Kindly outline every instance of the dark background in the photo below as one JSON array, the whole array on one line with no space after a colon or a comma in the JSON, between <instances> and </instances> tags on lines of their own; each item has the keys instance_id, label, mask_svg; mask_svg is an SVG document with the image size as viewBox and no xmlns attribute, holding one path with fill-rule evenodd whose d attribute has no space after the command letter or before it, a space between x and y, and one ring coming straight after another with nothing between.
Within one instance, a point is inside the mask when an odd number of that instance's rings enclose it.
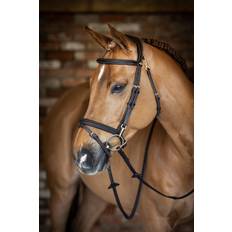
<instances>
[{"instance_id":1,"label":"dark background","mask_svg":"<svg viewBox=\"0 0 232 232\"><path fill-rule=\"evenodd\" d=\"M114 1L106 0L55 0L41 0L40 3L40 138L42 137L43 127L43 122L50 109L61 95L66 91L81 82L87 81L96 66L95 58L102 56L102 50L89 36L82 28L86 25L100 32L107 32L107 23L111 24L121 31L129 34L136 35L141 37L154 38L167 42L186 60L190 73L193 73L193 0L130 0L118 0ZM122 231L140 231L140 226L136 222L136 217L133 221L125 222L120 213L113 207L109 207L99 220L94 229L94 232L100 231L105 232L109 231L113 232ZM50 195L46 182L46 173L40 160L40 231L43 232L49 231L50 225L48 203ZM42 154L42 149L40 149L40 157Z\"/></svg>"}]
</instances>

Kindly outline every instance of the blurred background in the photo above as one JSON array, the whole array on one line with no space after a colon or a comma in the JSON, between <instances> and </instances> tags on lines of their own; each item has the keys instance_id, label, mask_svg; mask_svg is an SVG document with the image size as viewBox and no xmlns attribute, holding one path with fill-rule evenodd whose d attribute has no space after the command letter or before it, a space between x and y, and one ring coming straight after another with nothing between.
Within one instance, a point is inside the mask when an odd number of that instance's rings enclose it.
<instances>
[{"instance_id":1,"label":"blurred background","mask_svg":"<svg viewBox=\"0 0 232 232\"><path fill-rule=\"evenodd\" d=\"M43 122L48 112L62 94L66 91L79 83L88 81L88 80L96 66L95 60L103 54L103 50L90 38L83 28L86 25L99 32L107 33L107 22L116 27L120 31L145 38L153 38L167 42L186 60L190 75L193 79L193 43L194 29L193 0L119 0L115 1L111 0L40 0L40 142L43 134ZM126 222L118 211L113 207L109 207L100 218L93 231L96 232L141 231L140 225L136 223L136 218L132 221ZM50 195L46 181L46 173L43 168L43 163L40 159L40 205L40 232L47 232L50 228L50 224L48 202ZM42 154L42 148L40 148L40 157Z\"/></svg>"}]
</instances>

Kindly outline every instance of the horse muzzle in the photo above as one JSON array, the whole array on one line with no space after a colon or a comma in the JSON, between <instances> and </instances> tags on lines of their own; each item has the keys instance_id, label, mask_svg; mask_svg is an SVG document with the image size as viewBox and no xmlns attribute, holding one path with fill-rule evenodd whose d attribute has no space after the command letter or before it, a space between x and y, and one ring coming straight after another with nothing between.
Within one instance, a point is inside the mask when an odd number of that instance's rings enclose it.
<instances>
[{"instance_id":1,"label":"horse muzzle","mask_svg":"<svg viewBox=\"0 0 232 232\"><path fill-rule=\"evenodd\" d=\"M74 162L80 171L82 173L86 175L94 175L106 169L108 164L108 157L100 147L94 147L90 145L83 147L79 150L80 151L74 152Z\"/></svg>"}]
</instances>

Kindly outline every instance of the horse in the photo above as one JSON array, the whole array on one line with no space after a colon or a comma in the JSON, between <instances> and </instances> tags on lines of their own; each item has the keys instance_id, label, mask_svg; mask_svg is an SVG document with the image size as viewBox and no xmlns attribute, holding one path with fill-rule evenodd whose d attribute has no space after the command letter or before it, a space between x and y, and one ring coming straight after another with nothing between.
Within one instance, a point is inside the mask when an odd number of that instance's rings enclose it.
<instances>
[{"instance_id":1,"label":"horse","mask_svg":"<svg viewBox=\"0 0 232 232\"><path fill-rule=\"evenodd\" d=\"M123 206L127 212L133 207L135 195L140 181L131 178L131 172L116 151L112 150L110 154L110 158L106 158L104 150L87 132L85 128L76 126L82 117L108 125L115 128L122 118L133 87L133 78L135 74L135 67L110 64L99 64L90 80L90 85L85 84L78 86L64 96L56 105L48 117L44 127L44 161L51 193L51 199L50 206L53 231L65 231L68 215L80 181L84 183L84 188L82 196L82 202L73 221L72 229L79 231L90 231L93 224L104 210L107 204L115 204L114 192L107 190L110 182L106 171L110 164L114 177L120 185L116 187ZM160 97L161 111L150 137L146 169L144 177L149 183L165 195L180 196L192 189L194 173L193 166L194 162L193 141L193 85L181 67L182 62L167 46L154 46L146 40L142 40L143 54L146 60L146 64L142 63L140 91L135 107L131 113L124 136L128 144L124 149L131 163L135 170L141 170L145 147L153 121L157 113L157 102L154 97L150 82L146 76L148 66ZM193 218L193 194L178 200L167 198L152 191L148 188L143 187L137 214L143 225L145 231L152 231L165 232L177 230L178 226ZM109 25L111 37L99 33L88 28L85 28L96 42L106 50L103 59L137 60L137 52L135 43L126 35ZM98 128L92 128L92 132L97 134L101 141L109 141L111 135L107 132ZM115 139L113 146L122 141ZM76 164L79 166L80 173L77 171ZM77 162L75 165L74 158Z\"/></svg>"}]
</instances>

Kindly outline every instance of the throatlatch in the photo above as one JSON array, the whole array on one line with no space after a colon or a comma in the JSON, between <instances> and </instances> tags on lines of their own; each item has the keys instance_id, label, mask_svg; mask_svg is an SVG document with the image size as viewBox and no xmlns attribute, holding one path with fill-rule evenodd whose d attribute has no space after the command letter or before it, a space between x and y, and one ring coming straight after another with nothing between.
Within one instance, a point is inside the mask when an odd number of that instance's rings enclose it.
<instances>
[{"instance_id":1,"label":"throatlatch","mask_svg":"<svg viewBox=\"0 0 232 232\"><path fill-rule=\"evenodd\" d=\"M136 66L135 76L134 79L133 86L131 90L131 94L121 121L117 128L112 127L89 119L80 119L80 127L86 130L90 137L94 139L99 145L107 156L110 158L110 151L117 151L131 172L132 174L132 178L136 178L139 180L139 184L136 195L133 207L129 214L124 210L121 203L116 189L119 184L115 182L113 176L110 164L107 169L109 177L110 183L109 189L112 189L116 202L119 208L125 217L125 218L129 219L133 218L134 215L138 206L139 201L143 184L155 192L159 194L164 197L175 200L183 199L193 193L195 191L193 189L187 193L181 196L171 196L163 193L158 190L152 186L144 180L144 175L146 167L149 146L155 124L159 115L161 110L160 99L159 95L154 82L151 75L150 68L146 60L143 55L143 48L140 39L127 35L136 45L137 49L137 60L111 59L100 58L96 61L101 64L114 65L119 65ZM157 106L157 113L151 125L148 137L145 148L143 163L142 168L140 173L136 172L129 160L123 149L127 145L127 141L124 137L124 133L127 127L130 116L136 104L136 102L140 92L141 69L143 66L147 73L148 78L153 91ZM102 130L112 134L112 135L106 142L102 142L98 135L91 130L90 127ZM112 147L110 141L116 137L120 140L120 145Z\"/></svg>"}]
</instances>

